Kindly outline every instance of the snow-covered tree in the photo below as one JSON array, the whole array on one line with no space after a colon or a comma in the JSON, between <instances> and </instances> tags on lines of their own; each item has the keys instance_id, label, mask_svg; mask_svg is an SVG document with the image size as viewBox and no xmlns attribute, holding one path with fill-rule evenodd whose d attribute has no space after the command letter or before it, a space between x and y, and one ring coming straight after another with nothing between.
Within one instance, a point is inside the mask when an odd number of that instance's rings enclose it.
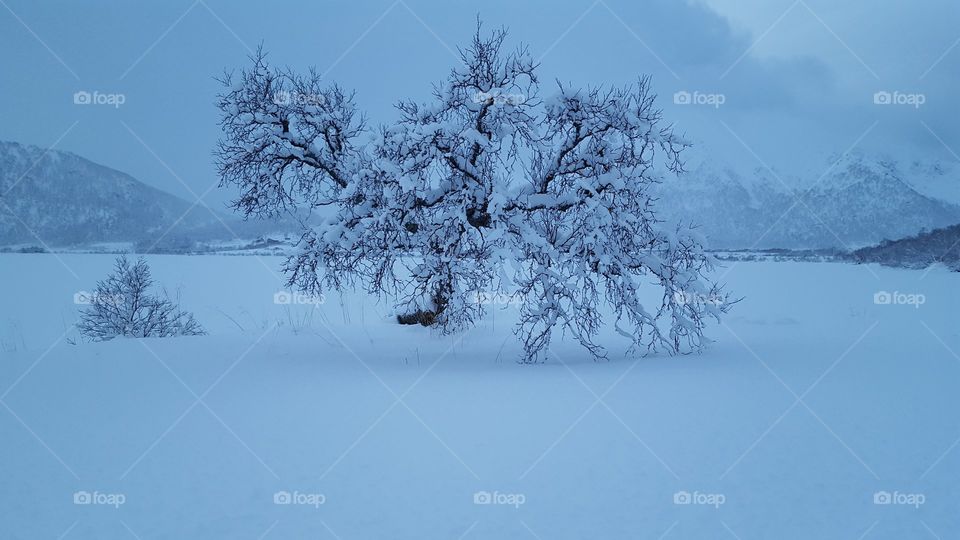
<instances>
[{"instance_id":1,"label":"snow-covered tree","mask_svg":"<svg viewBox=\"0 0 960 540\"><path fill-rule=\"evenodd\" d=\"M241 188L235 207L248 216L307 210L326 216L321 226L305 226L299 250L285 265L290 284L311 293L357 285L395 300L403 322L415 322L451 333L477 323L489 306L476 300L486 295L519 292L524 299L516 332L524 346L524 362L543 359L557 326L574 336L597 358L606 352L596 341L605 309L612 310L612 324L633 346L679 352L701 347L706 319L717 318L731 306L728 295L706 277L714 263L695 228L657 220L651 186L681 169L680 152L687 145L663 123L647 78L625 88L572 89L558 84L555 96L541 100L535 63L524 48L506 52L504 30L483 37L479 28L470 45L461 52L462 66L452 70L427 103L398 102L399 121L370 130L356 109L352 96L335 85L324 86L315 72L304 76L270 67L261 51L254 56L252 68L223 78L226 90L219 98L224 134L216 152L223 183ZM662 299L650 310L640 300L640 291L652 282L660 287Z\"/></svg>"},{"instance_id":2,"label":"snow-covered tree","mask_svg":"<svg viewBox=\"0 0 960 540\"><path fill-rule=\"evenodd\" d=\"M93 294L84 299L90 305L81 311L78 328L82 335L94 341L106 341L119 336L136 337L168 337L186 335L202 335L206 333L190 313L184 311L164 293L155 296L148 291L153 282L148 265L142 257L132 266L124 255L115 260L114 272L98 284Z\"/></svg>"}]
</instances>

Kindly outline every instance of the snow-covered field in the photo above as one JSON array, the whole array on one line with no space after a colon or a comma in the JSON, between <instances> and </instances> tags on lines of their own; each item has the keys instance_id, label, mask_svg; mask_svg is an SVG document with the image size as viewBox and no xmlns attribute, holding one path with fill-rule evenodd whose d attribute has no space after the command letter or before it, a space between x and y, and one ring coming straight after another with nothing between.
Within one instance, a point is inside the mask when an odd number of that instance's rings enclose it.
<instances>
[{"instance_id":1,"label":"snow-covered field","mask_svg":"<svg viewBox=\"0 0 960 540\"><path fill-rule=\"evenodd\" d=\"M141 539L404 538L699 538L765 539L954 538L960 535L960 327L957 322L960 274L825 263L729 263L724 280L743 300L709 335L717 341L701 354L679 357L622 358L596 364L572 342L556 342L551 364L516 365L518 350L510 332L515 309L509 306L469 333L445 337L391 323L388 309L358 296L327 298L322 305L275 304L280 258L149 256L156 281L176 290L210 336L76 344L74 295L107 274L114 258L108 255L0 254L0 355L0 539L137 538Z\"/></svg>"}]
</instances>

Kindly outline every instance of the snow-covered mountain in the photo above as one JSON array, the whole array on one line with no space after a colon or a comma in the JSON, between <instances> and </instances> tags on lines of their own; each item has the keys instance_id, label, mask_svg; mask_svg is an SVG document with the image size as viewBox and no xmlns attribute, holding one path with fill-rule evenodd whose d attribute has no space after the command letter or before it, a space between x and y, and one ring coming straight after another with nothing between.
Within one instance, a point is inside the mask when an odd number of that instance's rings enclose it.
<instances>
[{"instance_id":1,"label":"snow-covered mountain","mask_svg":"<svg viewBox=\"0 0 960 540\"><path fill-rule=\"evenodd\" d=\"M857 248L884 240L906 237L925 229L929 230L960 223L960 206L947 196L960 178L953 173L956 169L940 164L911 163L906 168L889 159L872 157L859 153L852 153L823 166L827 173L807 178L798 178L760 169L744 173L710 159L695 162L681 178L667 181L658 188L660 212L666 217L700 224L712 248L731 249L754 248Z\"/></svg>"},{"instance_id":2,"label":"snow-covered mountain","mask_svg":"<svg viewBox=\"0 0 960 540\"><path fill-rule=\"evenodd\" d=\"M927 162L916 160L904 165L907 180L914 189L923 194L933 198L940 199L955 204L960 204L960 163L939 161Z\"/></svg>"},{"instance_id":3,"label":"snow-covered mountain","mask_svg":"<svg viewBox=\"0 0 960 540\"><path fill-rule=\"evenodd\" d=\"M27 244L61 247L113 242L140 243L148 247L159 240L157 247L167 249L189 245L196 241L233 239L235 233L251 238L264 228L263 224L245 223L232 216L215 214L202 205L193 206L187 201L142 183L127 174L93 162L71 153L8 142L0 142L0 245Z\"/></svg>"},{"instance_id":4,"label":"snow-covered mountain","mask_svg":"<svg viewBox=\"0 0 960 540\"><path fill-rule=\"evenodd\" d=\"M960 223L960 166L951 163L914 161L902 165L889 158L852 153L824 164L826 172L796 177L762 168L744 171L702 152L687 161L687 173L657 186L658 206L661 217L700 224L713 249L817 248L857 248ZM197 242L249 239L294 227L253 220L246 222L226 212L221 214L146 185L128 175L71 153L0 141L0 245L32 244L62 247L126 241L161 250L189 249Z\"/></svg>"}]
</instances>

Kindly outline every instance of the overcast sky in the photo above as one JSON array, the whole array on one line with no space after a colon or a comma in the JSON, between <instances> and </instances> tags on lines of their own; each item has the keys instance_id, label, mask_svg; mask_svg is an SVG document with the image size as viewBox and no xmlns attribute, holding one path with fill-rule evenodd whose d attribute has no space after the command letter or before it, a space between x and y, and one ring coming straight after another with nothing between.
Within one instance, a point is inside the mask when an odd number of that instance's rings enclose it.
<instances>
[{"instance_id":1,"label":"overcast sky","mask_svg":"<svg viewBox=\"0 0 960 540\"><path fill-rule=\"evenodd\" d=\"M357 91L358 102L376 122L393 118L392 105L399 98L427 98L431 86L457 63L456 48L470 37L478 13L488 25L507 25L514 43L525 43L542 63L543 94L551 93L555 78L580 85L623 84L650 73L666 116L705 152L743 169L768 165L786 173L816 177L828 166L827 156L856 147L905 159L960 160L960 94L960 3L955 0L892 1L860 0L643 0L430 1L412 0L328 1L174 0L134 2L120 0L56 1L0 0L0 139L72 151L192 201L198 196L217 208L232 194L219 189L210 154L219 134L214 99L219 87L214 78L226 69L244 66L249 53L262 42L274 63L301 69L316 66L327 78ZM77 91L122 94L122 105L76 105L73 96ZM894 104L875 104L875 93L888 92ZM675 103L676 92L688 92L694 104Z\"/></svg>"}]
</instances>

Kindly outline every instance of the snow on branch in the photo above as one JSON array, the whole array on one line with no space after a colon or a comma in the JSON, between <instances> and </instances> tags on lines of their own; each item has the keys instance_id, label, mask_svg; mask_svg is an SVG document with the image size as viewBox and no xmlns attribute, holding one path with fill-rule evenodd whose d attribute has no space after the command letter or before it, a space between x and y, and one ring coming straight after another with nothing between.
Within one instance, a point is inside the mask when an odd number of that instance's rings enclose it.
<instances>
[{"instance_id":1,"label":"snow on branch","mask_svg":"<svg viewBox=\"0 0 960 540\"><path fill-rule=\"evenodd\" d=\"M90 306L81 311L78 329L82 335L94 341L106 341L118 337L167 337L206 334L190 312L182 311L177 303L169 298L166 293L154 294L148 292L153 283L149 268L142 258L131 264L124 255L116 259L114 273L98 283L94 294L86 299Z\"/></svg>"},{"instance_id":2,"label":"snow on branch","mask_svg":"<svg viewBox=\"0 0 960 540\"><path fill-rule=\"evenodd\" d=\"M358 285L371 293L393 297L404 321L452 332L477 324L488 307L475 299L494 293L521 294L520 320L515 330L524 347L524 362L542 361L558 328L572 335L597 359L607 353L596 339L606 322L635 349L676 353L702 348L707 320L718 319L734 303L722 288L708 279L714 264L696 227L659 221L651 187L682 171L681 152L689 145L664 124L648 77L622 88L574 88L558 83L553 97L541 99L536 64L525 47L507 51L505 29L486 34L478 29L461 53L462 65L452 70L424 104L408 100L397 103L398 121L369 130L348 94L335 85L324 86L313 71L304 76L269 67L261 50L252 58L253 66L223 80L226 91L219 98L223 136L217 152L222 182L242 190L235 207L246 215L272 215L304 208L329 207L322 226L305 226L299 249L284 265L290 285L312 293ZM640 301L651 284L660 288L659 302Z\"/></svg>"}]
</instances>

